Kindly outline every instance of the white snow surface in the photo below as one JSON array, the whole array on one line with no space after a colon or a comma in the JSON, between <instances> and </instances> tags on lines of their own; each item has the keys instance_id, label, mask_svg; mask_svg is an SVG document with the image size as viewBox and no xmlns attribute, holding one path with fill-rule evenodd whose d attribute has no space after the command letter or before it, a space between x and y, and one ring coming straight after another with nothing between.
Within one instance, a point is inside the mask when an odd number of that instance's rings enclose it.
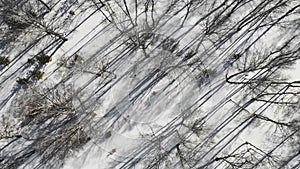
<instances>
[{"instance_id":1,"label":"white snow surface","mask_svg":"<svg viewBox=\"0 0 300 169\"><path fill-rule=\"evenodd\" d=\"M89 3L73 0L79 5L72 5L63 16L71 17L69 25L59 31L69 40L62 44L56 52L54 47L48 53L55 51L52 57L52 61L40 69L45 72L43 79L34 82L32 87L37 86L54 88L62 84L71 85L74 94L73 103L77 112L86 111L90 113L88 117L93 117L87 122L82 122L82 126L91 140L74 152L64 160L63 169L103 169L126 168L151 168L151 161L160 153L173 151L162 164L165 168L182 168L180 160L176 154L176 145L187 139L195 147L195 151L200 150L207 153L193 152L197 158L203 156L201 161L193 166L186 166L186 168L195 168L207 164L214 158L224 156L245 142L250 143L267 152L272 148L267 145L269 136L265 134L272 127L269 123L256 129L253 123L249 124L245 123L237 127L243 121L255 113L263 112L271 117L278 117L271 113L275 110L269 107L267 112L261 111L268 106L257 104L244 105L249 101L244 95L248 95L243 85L234 85L226 83L226 74L231 74L236 71L226 62L234 53L239 52L239 44L250 35L244 36L238 43L232 43L239 35L235 35L219 49L208 40L199 38L203 32L204 26L199 23L203 14L210 10L193 11L181 27L187 10L181 11L175 15L163 14L172 1L155 0L156 11L148 14L149 26L145 22L145 17L142 6L136 10L134 0L127 0L130 13L135 25L133 26L128 15L124 14L118 5L125 7L121 1L106 1L116 13L112 14L116 19L109 22L103 14L107 16L111 15L106 7L100 12ZM54 37L46 37L25 53L20 53L28 46L21 46L22 42L16 43L16 47L10 52L0 51L4 54L8 54L13 61L0 72L0 109L1 115L6 115L19 106L12 103L25 89L21 89L15 81L20 77L26 77L32 68L27 64L27 59L34 56L53 41ZM135 36L154 31L158 39L145 49L134 46L131 41ZM177 49L170 51L159 46L167 37L173 38L179 44ZM191 132L188 127L200 120L205 120L202 133L198 134ZM291 81L299 79L299 63L294 68L286 72ZM70 62L76 54L82 59L69 68L60 65L63 61ZM198 50L197 54L183 64L183 57L189 50ZM278 34L257 42L261 44L280 39L282 35ZM161 21L156 26L152 28L151 15L156 19L161 17ZM173 10L177 11L187 3L187 1L179 1ZM205 79L201 73L204 68L211 71L211 75ZM21 168L33 168L39 166L37 162L21 166ZM198 58L204 62L192 66L188 65ZM242 14L236 14L237 19L247 12L243 9L237 9ZM256 76L258 72L248 73L247 78L251 78ZM52 21L54 25L61 25L61 20ZM76 11L73 17L67 13L71 10ZM213 138L212 144L206 142L208 138ZM246 110L237 113L240 107ZM142 4L147 1L137 1ZM281 43L271 43L276 46ZM217 161L214 167L219 167ZM53 8L60 8L59 4ZM1 146L8 142L1 142ZM237 80L243 80L242 76ZM32 40L36 39L31 35Z\"/></svg>"}]
</instances>

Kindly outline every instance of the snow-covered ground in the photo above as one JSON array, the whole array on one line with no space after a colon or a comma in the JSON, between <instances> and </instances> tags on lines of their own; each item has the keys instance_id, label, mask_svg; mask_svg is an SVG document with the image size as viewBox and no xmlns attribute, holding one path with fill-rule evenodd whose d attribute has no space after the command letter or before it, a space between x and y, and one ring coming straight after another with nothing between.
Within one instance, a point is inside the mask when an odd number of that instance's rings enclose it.
<instances>
[{"instance_id":1,"label":"snow-covered ground","mask_svg":"<svg viewBox=\"0 0 300 169\"><path fill-rule=\"evenodd\" d=\"M281 1L229 1L147 0L106 1L50 0L45 2L51 7L51 11L44 16L45 27L35 20L36 25L25 29L10 46L1 48L0 55L9 56L11 61L7 66L0 68L0 113L3 119L0 143L0 168L54 168L77 169L150 168L294 168L299 167L299 157L295 152L300 146L292 141L280 142L292 134L294 141L299 137L299 129L288 130L290 126L281 125L280 122L290 125L292 120L299 119L299 112L288 107L280 106L274 102L295 101L299 104L297 83L279 83L274 88L268 78L277 82L281 80L281 76L287 76L284 82L291 82L299 80L299 62L292 69L281 71L279 66L272 68L275 58L285 54L292 59L291 50L296 56L299 45L299 32L271 25L280 22L286 22L298 16L296 12L290 17L282 17L288 11L300 5L297 1L290 2L281 9L275 5L280 5ZM291 97L272 93L295 92ZM52 56L45 64L39 59L43 56ZM294 111L290 117L286 118L286 111ZM12 130L5 138L6 127ZM22 78L27 79L26 84L19 84ZM43 72L42 78L38 78L37 71ZM29 58L35 58L35 63L29 63ZM281 52L275 52L283 46Z\"/></svg>"}]
</instances>

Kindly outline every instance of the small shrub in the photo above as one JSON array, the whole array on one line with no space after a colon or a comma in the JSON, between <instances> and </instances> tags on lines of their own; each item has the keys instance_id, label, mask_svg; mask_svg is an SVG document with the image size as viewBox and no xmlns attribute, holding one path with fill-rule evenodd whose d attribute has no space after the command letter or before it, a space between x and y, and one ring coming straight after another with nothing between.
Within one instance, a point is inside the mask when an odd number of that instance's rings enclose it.
<instances>
[{"instance_id":1,"label":"small shrub","mask_svg":"<svg viewBox=\"0 0 300 169\"><path fill-rule=\"evenodd\" d=\"M28 15L34 18L37 18L38 17L37 13L31 10L29 10L28 13Z\"/></svg>"},{"instance_id":2,"label":"small shrub","mask_svg":"<svg viewBox=\"0 0 300 169\"><path fill-rule=\"evenodd\" d=\"M107 156L113 155L116 151L116 148L113 148L110 152L109 151Z\"/></svg>"},{"instance_id":3,"label":"small shrub","mask_svg":"<svg viewBox=\"0 0 300 169\"><path fill-rule=\"evenodd\" d=\"M70 143L72 144L72 148L76 148L75 149L81 145L87 143L90 139L91 141L91 138L87 136L87 134L81 129L79 129L76 134L72 135L70 138Z\"/></svg>"},{"instance_id":4,"label":"small shrub","mask_svg":"<svg viewBox=\"0 0 300 169\"><path fill-rule=\"evenodd\" d=\"M52 61L52 60L51 56L50 56L46 54L43 54L39 56L38 55L37 60L38 62L43 65Z\"/></svg>"},{"instance_id":5,"label":"small shrub","mask_svg":"<svg viewBox=\"0 0 300 169\"><path fill-rule=\"evenodd\" d=\"M39 71L35 71L34 73L34 77L39 80L43 78L45 72Z\"/></svg>"},{"instance_id":6,"label":"small shrub","mask_svg":"<svg viewBox=\"0 0 300 169\"><path fill-rule=\"evenodd\" d=\"M201 73L201 76L205 78L210 78L215 76L216 75L216 71L208 68L204 69L203 69Z\"/></svg>"},{"instance_id":7,"label":"small shrub","mask_svg":"<svg viewBox=\"0 0 300 169\"><path fill-rule=\"evenodd\" d=\"M70 68L74 67L76 63L82 63L83 58L79 55L77 54L76 53L73 57L73 60L70 60L68 63L66 60L66 64L65 67Z\"/></svg>"},{"instance_id":8,"label":"small shrub","mask_svg":"<svg viewBox=\"0 0 300 169\"><path fill-rule=\"evenodd\" d=\"M198 53L192 50L191 50L184 56L183 61L186 61L190 59Z\"/></svg>"},{"instance_id":9,"label":"small shrub","mask_svg":"<svg viewBox=\"0 0 300 169\"><path fill-rule=\"evenodd\" d=\"M36 60L33 58L29 58L27 61L27 63L31 65L35 64Z\"/></svg>"},{"instance_id":10,"label":"small shrub","mask_svg":"<svg viewBox=\"0 0 300 169\"><path fill-rule=\"evenodd\" d=\"M179 45L179 41L178 43L175 39L169 38L167 39L166 39L162 42L161 46L163 50L166 50L170 52L174 52L177 48L178 50Z\"/></svg>"},{"instance_id":11,"label":"small shrub","mask_svg":"<svg viewBox=\"0 0 300 169\"><path fill-rule=\"evenodd\" d=\"M242 55L238 53L236 55L235 53L232 57L232 60L238 60L241 56L242 58Z\"/></svg>"},{"instance_id":12,"label":"small shrub","mask_svg":"<svg viewBox=\"0 0 300 169\"><path fill-rule=\"evenodd\" d=\"M76 54L74 56L74 61L77 62L81 62L83 59L80 55Z\"/></svg>"},{"instance_id":13,"label":"small shrub","mask_svg":"<svg viewBox=\"0 0 300 169\"><path fill-rule=\"evenodd\" d=\"M20 85L25 85L29 84L29 79L27 78L18 78L16 82Z\"/></svg>"},{"instance_id":14,"label":"small shrub","mask_svg":"<svg viewBox=\"0 0 300 169\"><path fill-rule=\"evenodd\" d=\"M116 152L116 148L113 148L111 151L112 154Z\"/></svg>"},{"instance_id":15,"label":"small shrub","mask_svg":"<svg viewBox=\"0 0 300 169\"><path fill-rule=\"evenodd\" d=\"M6 66L10 64L11 62L11 60L7 57L0 57L0 65L2 65Z\"/></svg>"},{"instance_id":16,"label":"small shrub","mask_svg":"<svg viewBox=\"0 0 300 169\"><path fill-rule=\"evenodd\" d=\"M107 139L111 137L111 132L109 131L105 133L104 137Z\"/></svg>"},{"instance_id":17,"label":"small shrub","mask_svg":"<svg viewBox=\"0 0 300 169\"><path fill-rule=\"evenodd\" d=\"M69 14L73 16L75 15L75 11L71 10L70 12L69 10Z\"/></svg>"},{"instance_id":18,"label":"small shrub","mask_svg":"<svg viewBox=\"0 0 300 169\"><path fill-rule=\"evenodd\" d=\"M81 144L87 143L87 142L91 140L91 137L86 137L82 136L78 138L78 143Z\"/></svg>"}]
</instances>

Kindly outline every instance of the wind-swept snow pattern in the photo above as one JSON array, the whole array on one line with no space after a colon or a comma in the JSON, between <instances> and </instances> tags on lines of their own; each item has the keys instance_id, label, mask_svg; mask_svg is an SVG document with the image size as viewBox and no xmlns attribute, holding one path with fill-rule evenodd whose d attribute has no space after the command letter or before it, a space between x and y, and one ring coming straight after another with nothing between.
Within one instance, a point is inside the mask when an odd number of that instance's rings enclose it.
<instances>
[{"instance_id":1,"label":"wind-swept snow pattern","mask_svg":"<svg viewBox=\"0 0 300 169\"><path fill-rule=\"evenodd\" d=\"M295 169L300 167L300 79L295 79L299 72L300 36L300 2L295 0L103 0L1 0L0 5L0 140L0 169L24 168L29 169L134 169L156 169L160 168L183 169L210 169L235 168L242 169L263 168L280 168Z\"/></svg>"}]
</instances>

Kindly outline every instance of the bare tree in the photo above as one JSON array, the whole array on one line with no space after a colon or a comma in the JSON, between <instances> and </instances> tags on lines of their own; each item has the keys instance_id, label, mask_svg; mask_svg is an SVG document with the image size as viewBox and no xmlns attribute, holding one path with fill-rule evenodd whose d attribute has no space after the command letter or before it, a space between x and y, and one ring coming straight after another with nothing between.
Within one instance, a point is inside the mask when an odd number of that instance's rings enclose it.
<instances>
[{"instance_id":1,"label":"bare tree","mask_svg":"<svg viewBox=\"0 0 300 169\"><path fill-rule=\"evenodd\" d=\"M15 116L9 121L6 116L2 118L3 124L1 135L1 140L8 142L5 146L1 148L1 164L2 168L17 168L23 166L32 166L36 165L34 161L38 162L38 165L57 168L64 164L63 159L69 156L75 151L79 149L90 140L85 130L85 125L82 117L86 116L85 112L80 111L74 107L73 103L74 95L71 86L61 86L54 90L48 89L44 93L38 88L34 87L22 92L22 96L16 98L13 104L15 106L9 111Z\"/></svg>"},{"instance_id":2,"label":"bare tree","mask_svg":"<svg viewBox=\"0 0 300 169\"><path fill-rule=\"evenodd\" d=\"M119 155L119 148L108 149L106 158L114 159L108 164L110 168L251 168L299 168L299 86L300 81L288 77L285 70L291 70L299 60L299 16L300 3L296 0L205 0L201 1L191 0L121 0L91 0L82 2L65 0L56 2L62 7L57 7L55 1L31 0L18 3L5 1L8 5L0 5L1 25L4 29L0 33L3 38L1 48L8 49L9 43L16 44L15 40L23 34L33 35L35 31L53 40L53 44L40 50L25 63L32 69L26 76L18 78L18 84L26 86L17 93L11 109L14 118L3 116L0 138L7 141L1 149L2 154L0 160L2 168L15 168L37 164L35 168L60 168L66 158L71 157L72 152L80 149L92 139L98 144L114 138L113 131L129 131L144 127L137 145ZM64 75L54 87L43 92L38 86L47 83L34 83L44 78L44 69L52 60L52 56L68 39L78 26L96 14L102 21L83 37L71 50L59 56L57 67L50 76L60 71L65 71ZM102 116L95 119L89 108L94 108L103 100L108 100L109 104L105 110L99 110ZM73 28L70 23L79 15L78 10L89 15ZM3 56L0 63L5 71L14 63L8 56ZM79 83L74 90L60 84L73 83ZM114 100L109 100L114 89L119 95ZM139 123L134 120L143 118L149 121ZM21 143L25 146L19 147L13 146ZM79 98L79 102L74 102L73 98ZM166 112L169 116L159 116ZM254 140L260 136L261 142ZM165 118L166 122L155 117Z\"/></svg>"}]
</instances>

